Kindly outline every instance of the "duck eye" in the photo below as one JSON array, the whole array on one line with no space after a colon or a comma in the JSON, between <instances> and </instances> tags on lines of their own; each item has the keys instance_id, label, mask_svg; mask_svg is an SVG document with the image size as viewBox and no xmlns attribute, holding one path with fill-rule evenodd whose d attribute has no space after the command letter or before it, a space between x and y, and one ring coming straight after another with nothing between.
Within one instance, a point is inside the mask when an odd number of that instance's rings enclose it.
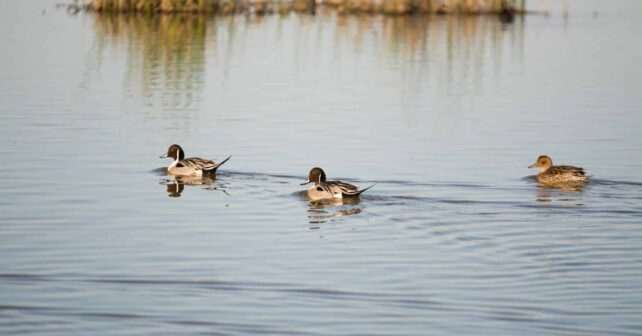
<instances>
[{"instance_id":1,"label":"duck eye","mask_svg":"<svg viewBox=\"0 0 642 336\"><path fill-rule=\"evenodd\" d=\"M318 191L322 191L324 190L320 187L317 187L316 190Z\"/></svg>"}]
</instances>

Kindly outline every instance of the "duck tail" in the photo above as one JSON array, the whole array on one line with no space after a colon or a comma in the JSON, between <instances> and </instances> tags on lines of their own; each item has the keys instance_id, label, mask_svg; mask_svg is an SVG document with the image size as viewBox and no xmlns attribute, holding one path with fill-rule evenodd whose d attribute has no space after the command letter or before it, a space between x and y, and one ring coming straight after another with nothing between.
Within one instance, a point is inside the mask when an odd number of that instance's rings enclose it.
<instances>
[{"instance_id":1,"label":"duck tail","mask_svg":"<svg viewBox=\"0 0 642 336\"><path fill-rule=\"evenodd\" d=\"M374 184L368 187L357 191L358 192L348 194L344 193L344 196L352 197L356 197L361 195L362 193L375 186L377 184Z\"/></svg>"},{"instance_id":2,"label":"duck tail","mask_svg":"<svg viewBox=\"0 0 642 336\"><path fill-rule=\"evenodd\" d=\"M231 158L231 155L226 158L226 159L215 165L211 169L205 170L209 173L213 173L217 171L216 170Z\"/></svg>"}]
</instances>

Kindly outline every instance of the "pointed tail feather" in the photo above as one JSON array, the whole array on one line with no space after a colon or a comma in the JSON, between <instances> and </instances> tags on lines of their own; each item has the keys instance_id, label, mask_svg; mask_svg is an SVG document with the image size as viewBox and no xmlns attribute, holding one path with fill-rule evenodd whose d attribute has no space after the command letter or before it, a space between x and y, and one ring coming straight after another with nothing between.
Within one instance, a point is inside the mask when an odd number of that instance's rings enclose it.
<instances>
[{"instance_id":1,"label":"pointed tail feather","mask_svg":"<svg viewBox=\"0 0 642 336\"><path fill-rule=\"evenodd\" d=\"M358 192L350 193L345 193L344 191L343 196L346 197L356 197L361 195L362 193L375 186L377 184L374 184L368 187L357 191Z\"/></svg>"},{"instance_id":2,"label":"pointed tail feather","mask_svg":"<svg viewBox=\"0 0 642 336\"><path fill-rule=\"evenodd\" d=\"M232 157L230 156L227 157L227 158L210 169L206 170L208 173L212 173L217 172L215 171Z\"/></svg>"}]
</instances>

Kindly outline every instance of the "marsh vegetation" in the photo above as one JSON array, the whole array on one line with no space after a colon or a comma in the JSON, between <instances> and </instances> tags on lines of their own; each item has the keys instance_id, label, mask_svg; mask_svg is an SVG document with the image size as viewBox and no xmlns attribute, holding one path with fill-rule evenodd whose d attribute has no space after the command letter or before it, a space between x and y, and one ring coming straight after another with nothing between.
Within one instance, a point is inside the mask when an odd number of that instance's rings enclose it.
<instances>
[{"instance_id":1,"label":"marsh vegetation","mask_svg":"<svg viewBox=\"0 0 642 336\"><path fill-rule=\"evenodd\" d=\"M73 5L69 8L76 10L84 9L89 11L119 13L131 12L158 13L175 13L180 12L217 14L226 15L246 13L260 15L276 13L285 14L292 12L314 13L320 6L332 8L341 14L352 13L398 15L421 14L436 14L440 15L449 14L493 14L510 15L516 13L524 13L526 9L525 0L90 0L81 5Z\"/></svg>"}]
</instances>

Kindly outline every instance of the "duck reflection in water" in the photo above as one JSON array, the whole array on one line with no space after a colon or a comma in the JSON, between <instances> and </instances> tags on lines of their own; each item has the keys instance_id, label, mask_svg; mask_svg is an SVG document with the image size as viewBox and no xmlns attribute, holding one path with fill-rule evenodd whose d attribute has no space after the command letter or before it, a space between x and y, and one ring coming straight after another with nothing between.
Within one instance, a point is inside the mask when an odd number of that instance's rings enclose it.
<instances>
[{"instance_id":1,"label":"duck reflection in water","mask_svg":"<svg viewBox=\"0 0 642 336\"><path fill-rule=\"evenodd\" d=\"M328 199L309 201L308 217L310 226L310 229L318 229L320 224L327 222L337 221L342 219L342 217L359 214L363 211L363 207L358 205L361 203L359 198L342 198L338 199ZM303 196L307 199L304 192L302 192Z\"/></svg>"},{"instance_id":2,"label":"duck reflection in water","mask_svg":"<svg viewBox=\"0 0 642 336\"><path fill-rule=\"evenodd\" d=\"M568 202L577 202L581 200L581 197L586 186L586 182L563 182L565 183L547 184L537 183L537 195L536 202L551 202L554 200ZM575 205L583 205L578 203Z\"/></svg>"},{"instance_id":3,"label":"duck reflection in water","mask_svg":"<svg viewBox=\"0 0 642 336\"><path fill-rule=\"evenodd\" d=\"M166 179L161 180L160 184L166 186L166 190L170 197L180 197L185 188L185 185L190 186L202 186L202 189L207 190L217 190L229 195L223 187L219 186L215 186L215 179L211 177L207 176L176 176L168 175Z\"/></svg>"}]
</instances>

